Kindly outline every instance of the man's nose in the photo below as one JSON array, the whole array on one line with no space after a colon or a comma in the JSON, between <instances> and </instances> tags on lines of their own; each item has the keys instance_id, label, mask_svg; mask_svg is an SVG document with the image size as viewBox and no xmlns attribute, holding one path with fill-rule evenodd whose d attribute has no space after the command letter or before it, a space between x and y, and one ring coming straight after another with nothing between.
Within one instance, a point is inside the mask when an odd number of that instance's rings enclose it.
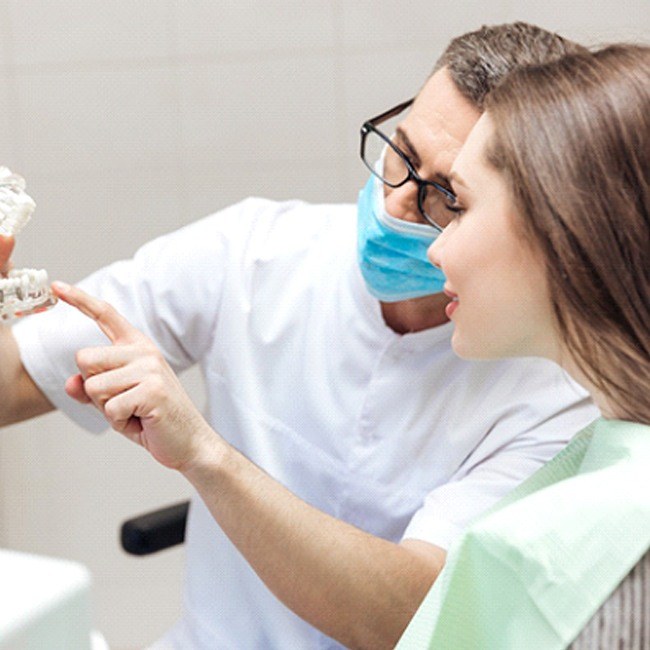
<instances>
[{"instance_id":1,"label":"man's nose","mask_svg":"<svg viewBox=\"0 0 650 650\"><path fill-rule=\"evenodd\" d=\"M385 185L385 208L389 215L406 221L417 222L421 221L417 199L418 188L415 182L410 181L399 187L395 188L391 188Z\"/></svg>"}]
</instances>

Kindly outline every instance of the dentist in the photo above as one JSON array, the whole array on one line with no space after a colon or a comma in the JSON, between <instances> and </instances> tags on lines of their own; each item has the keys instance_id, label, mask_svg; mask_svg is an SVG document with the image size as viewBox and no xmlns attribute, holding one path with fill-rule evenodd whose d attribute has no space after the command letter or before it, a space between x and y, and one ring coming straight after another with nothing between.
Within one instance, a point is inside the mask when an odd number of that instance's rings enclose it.
<instances>
[{"instance_id":1,"label":"dentist","mask_svg":"<svg viewBox=\"0 0 650 650\"><path fill-rule=\"evenodd\" d=\"M11 423L58 407L92 432L111 426L147 449L160 464L182 472L198 491L190 512L186 543L188 563L184 616L155 649L392 648L443 566L448 546L473 519L557 453L572 435L598 416L585 394L551 363L540 359L495 360L480 364L460 360L452 353L442 275L427 263L426 250L446 222L450 166L481 112L484 97L512 68L562 57L579 47L534 26L517 23L481 29L453 40L416 97L363 124L362 157L372 174L356 205L318 205L250 199L147 244L132 258L98 271L75 288L55 285L66 305L2 331L0 423ZM178 383L176 372L199 363L209 392L207 412L201 415Z\"/></svg>"}]
</instances>

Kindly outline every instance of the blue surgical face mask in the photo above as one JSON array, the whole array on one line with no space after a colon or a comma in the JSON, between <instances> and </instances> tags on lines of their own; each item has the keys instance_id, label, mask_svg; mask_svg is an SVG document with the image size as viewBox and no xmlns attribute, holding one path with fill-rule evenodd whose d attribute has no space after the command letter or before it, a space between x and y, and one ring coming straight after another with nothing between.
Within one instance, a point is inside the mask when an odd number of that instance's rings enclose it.
<instances>
[{"instance_id":1,"label":"blue surgical face mask","mask_svg":"<svg viewBox=\"0 0 650 650\"><path fill-rule=\"evenodd\" d=\"M385 211L383 183L376 176L372 175L359 195L358 206L358 257L361 270L369 292L382 302L396 302L441 292L446 278L441 270L433 266L427 258L426 251L439 234L431 226L401 220L391 216Z\"/></svg>"}]
</instances>

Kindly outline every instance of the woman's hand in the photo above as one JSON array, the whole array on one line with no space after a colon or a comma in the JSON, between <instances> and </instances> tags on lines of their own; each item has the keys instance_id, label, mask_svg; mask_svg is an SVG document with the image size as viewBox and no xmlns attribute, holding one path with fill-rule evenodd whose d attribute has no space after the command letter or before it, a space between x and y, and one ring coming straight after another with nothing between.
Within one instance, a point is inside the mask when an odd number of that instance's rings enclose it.
<instances>
[{"instance_id":1,"label":"woman's hand","mask_svg":"<svg viewBox=\"0 0 650 650\"><path fill-rule=\"evenodd\" d=\"M133 326L110 305L91 296L79 289L56 281L51 287L58 297L94 320L111 342L108 346L80 349L75 356L80 373L69 378L66 383L66 393L81 403L92 403L103 413L112 428L148 450L157 461L167 467L183 471L189 468L204 455L211 454L223 441L209 426L192 402L175 374L152 341Z\"/></svg>"}]
</instances>

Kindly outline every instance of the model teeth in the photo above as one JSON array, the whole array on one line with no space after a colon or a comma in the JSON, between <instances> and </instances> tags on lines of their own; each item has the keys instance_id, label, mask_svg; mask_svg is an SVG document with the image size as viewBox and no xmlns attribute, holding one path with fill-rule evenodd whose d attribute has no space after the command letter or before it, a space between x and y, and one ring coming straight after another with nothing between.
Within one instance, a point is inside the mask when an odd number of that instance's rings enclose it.
<instances>
[{"instance_id":1,"label":"model teeth","mask_svg":"<svg viewBox=\"0 0 650 650\"><path fill-rule=\"evenodd\" d=\"M57 300L49 286L48 276L46 270L23 269L12 270L4 277L0 276L0 320L8 320L46 310L56 304ZM25 191L25 182L23 178L13 173L6 167L0 165L0 236L15 236L27 224L36 206L34 201Z\"/></svg>"},{"instance_id":2,"label":"model teeth","mask_svg":"<svg viewBox=\"0 0 650 650\"><path fill-rule=\"evenodd\" d=\"M0 320L7 320L36 312L43 311L56 304L57 300L50 290L48 276L46 270L27 269L11 270L7 277L0 280Z\"/></svg>"},{"instance_id":3,"label":"model teeth","mask_svg":"<svg viewBox=\"0 0 650 650\"><path fill-rule=\"evenodd\" d=\"M32 198L25 191L26 185L24 179L18 175L13 173L6 167L0 167L0 235L9 236L14 236L20 232L30 219L36 205Z\"/></svg>"}]
</instances>

